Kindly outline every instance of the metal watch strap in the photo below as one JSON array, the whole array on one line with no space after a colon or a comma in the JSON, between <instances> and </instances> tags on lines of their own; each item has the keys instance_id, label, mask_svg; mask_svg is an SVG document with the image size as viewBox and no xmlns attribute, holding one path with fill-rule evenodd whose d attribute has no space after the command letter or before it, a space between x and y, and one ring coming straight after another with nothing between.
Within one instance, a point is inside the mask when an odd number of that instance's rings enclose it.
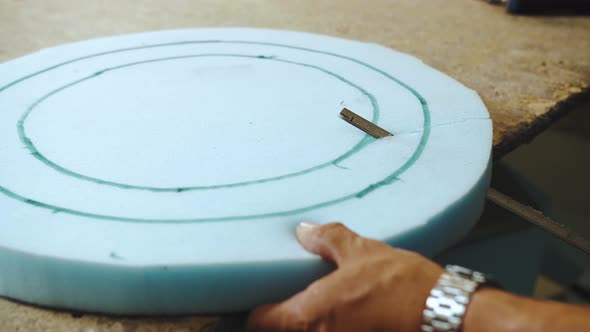
<instances>
[{"instance_id":1,"label":"metal watch strap","mask_svg":"<svg viewBox=\"0 0 590 332\"><path fill-rule=\"evenodd\" d=\"M422 332L459 332L461 328L466 310L471 296L480 285L488 283L488 279L484 274L458 266L452 265L448 265L435 286L432 290L426 302L426 307L423 313L423 319Z\"/></svg>"}]
</instances>

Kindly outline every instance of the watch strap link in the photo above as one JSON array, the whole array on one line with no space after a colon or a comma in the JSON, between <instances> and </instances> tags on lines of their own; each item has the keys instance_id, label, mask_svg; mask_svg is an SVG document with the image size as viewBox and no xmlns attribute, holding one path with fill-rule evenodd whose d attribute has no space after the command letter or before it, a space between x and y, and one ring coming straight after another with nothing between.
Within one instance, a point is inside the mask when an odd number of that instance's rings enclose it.
<instances>
[{"instance_id":1,"label":"watch strap link","mask_svg":"<svg viewBox=\"0 0 590 332\"><path fill-rule=\"evenodd\" d=\"M426 302L426 307L423 313L423 319L422 332L460 332L462 325L464 316L471 296L479 286L488 283L488 279L485 274L454 265L448 265L435 286L432 290Z\"/></svg>"}]
</instances>

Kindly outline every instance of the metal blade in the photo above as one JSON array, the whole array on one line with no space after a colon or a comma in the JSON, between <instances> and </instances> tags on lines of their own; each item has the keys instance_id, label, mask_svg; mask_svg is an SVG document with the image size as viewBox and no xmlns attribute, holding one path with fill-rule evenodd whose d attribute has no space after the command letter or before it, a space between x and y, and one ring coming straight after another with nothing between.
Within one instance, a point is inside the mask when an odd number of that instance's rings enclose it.
<instances>
[{"instance_id":1,"label":"metal blade","mask_svg":"<svg viewBox=\"0 0 590 332\"><path fill-rule=\"evenodd\" d=\"M590 254L590 242L585 237L566 226L557 222L546 216L541 212L529 206L523 204L492 188L488 189L487 196L488 199L498 205L512 212L566 242L585 252L586 254Z\"/></svg>"},{"instance_id":2,"label":"metal blade","mask_svg":"<svg viewBox=\"0 0 590 332\"><path fill-rule=\"evenodd\" d=\"M342 119L344 120L368 134L376 138L381 138L393 135L384 129L376 125L357 114L345 108L340 112L340 114Z\"/></svg>"}]
</instances>

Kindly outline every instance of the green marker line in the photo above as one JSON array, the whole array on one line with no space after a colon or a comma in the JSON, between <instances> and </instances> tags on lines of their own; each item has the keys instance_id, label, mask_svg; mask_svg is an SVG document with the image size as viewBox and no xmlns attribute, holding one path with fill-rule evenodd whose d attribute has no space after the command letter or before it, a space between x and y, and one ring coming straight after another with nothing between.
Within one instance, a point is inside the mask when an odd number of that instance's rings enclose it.
<instances>
[{"instance_id":1,"label":"green marker line","mask_svg":"<svg viewBox=\"0 0 590 332\"><path fill-rule=\"evenodd\" d=\"M140 61L108 68L102 70L67 84L50 92L33 103L21 117L17 124L17 130L21 141L36 159L53 169L65 175L102 185L108 185L122 189L141 190L156 192L181 192L199 190L208 190L238 187L275 181L307 174L341 162L352 156L374 141L368 134L350 149L333 160L299 171L272 177L240 182L206 186L168 187L154 187L133 185L105 180L82 174L66 168L50 160L39 151L31 139L26 135L25 124L30 115L38 106L51 97L67 89L109 72L144 64L184 59L207 57L232 57L260 59L296 65L320 71L356 89L370 99L373 110L372 121L378 124L379 114L379 106L375 97L365 89L337 74L317 66L286 60L268 57L234 54L199 54L195 55L189 55L169 57Z\"/></svg>"},{"instance_id":2,"label":"green marker line","mask_svg":"<svg viewBox=\"0 0 590 332\"><path fill-rule=\"evenodd\" d=\"M56 206L33 200L20 195L0 185L0 193L14 199L33 206L50 210L55 213L66 213L79 216L97 219L133 222L156 223L175 223L244 220L269 218L294 215L338 204L353 199L361 199L379 188L393 183L420 158L427 144L430 134L431 120L427 101L414 89L400 80L373 66L356 59L338 54L301 47L262 42L209 40L207 41L186 41L133 47L103 52L74 59L55 65L23 77L0 88L0 93L12 87L33 77L63 66L77 62L101 56L136 50L172 46L214 43L243 44L268 46L293 49L332 56L347 60L365 67L378 73L400 85L413 94L421 103L424 121L421 139L416 149L408 160L399 168L382 180L372 184L358 192L320 203L296 209L259 214L249 215L206 218L180 219L151 219L120 217L90 213ZM77 84L75 81L70 84Z\"/></svg>"}]
</instances>

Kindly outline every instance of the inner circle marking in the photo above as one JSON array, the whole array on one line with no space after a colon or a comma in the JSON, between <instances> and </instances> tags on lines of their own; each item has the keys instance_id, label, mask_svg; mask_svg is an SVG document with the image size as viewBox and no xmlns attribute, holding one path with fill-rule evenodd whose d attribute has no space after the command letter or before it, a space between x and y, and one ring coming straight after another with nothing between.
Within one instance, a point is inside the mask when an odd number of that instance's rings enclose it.
<instances>
[{"instance_id":1,"label":"inner circle marking","mask_svg":"<svg viewBox=\"0 0 590 332\"><path fill-rule=\"evenodd\" d=\"M55 213L65 213L82 217L104 220L147 223L182 223L247 220L269 218L294 215L337 204L354 199L361 199L372 192L382 187L393 183L420 158L426 146L430 136L431 122L428 103L423 96L407 84L384 71L357 59L334 53L307 48L266 42L227 40L205 40L203 41L184 41L149 45L125 48L98 53L77 58L57 64L18 79L0 88L0 93L33 77L70 64L97 57L130 51L171 46L198 44L212 44L219 43L234 44L257 45L292 49L332 56L358 64L378 73L405 88L417 98L421 105L424 120L422 134L418 145L410 157L403 165L383 179L368 186L363 190L334 199L295 209L268 213L207 218L168 219L132 218L91 213L62 207L37 201L20 195L0 185L0 193L14 199L33 206L49 210Z\"/></svg>"},{"instance_id":2,"label":"inner circle marking","mask_svg":"<svg viewBox=\"0 0 590 332\"><path fill-rule=\"evenodd\" d=\"M85 175L63 167L44 156L26 134L25 123L31 113L43 102L49 98L67 89L89 80L100 76L108 72L143 64L184 59L207 57L232 57L268 60L301 66L317 70L333 77L356 89L370 99L373 110L372 122L377 124L379 117L379 106L375 97L365 89L337 74L317 66L308 64L270 57L234 54L197 54L153 59L130 63L108 68L69 83L48 93L34 102L20 118L17 125L18 134L20 139L34 157L53 169L63 174L82 180L102 185L108 185L123 189L145 190L155 192L179 192L199 190L209 190L244 186L281 180L306 174L322 169L329 166L334 166L359 152L369 144L376 140L367 134L350 149L333 160L299 171L267 178L224 184L201 186L173 187L154 187L133 185L105 180Z\"/></svg>"}]
</instances>

